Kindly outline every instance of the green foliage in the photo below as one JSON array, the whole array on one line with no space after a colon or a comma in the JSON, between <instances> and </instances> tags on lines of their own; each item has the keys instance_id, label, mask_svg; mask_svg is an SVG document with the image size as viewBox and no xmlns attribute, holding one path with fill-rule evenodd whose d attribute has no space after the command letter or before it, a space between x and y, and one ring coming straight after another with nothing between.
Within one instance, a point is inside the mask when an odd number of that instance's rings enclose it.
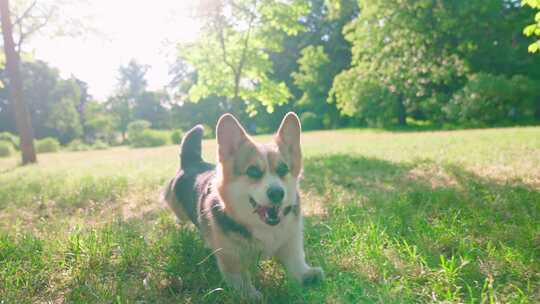
<instances>
[{"instance_id":1,"label":"green foliage","mask_svg":"<svg viewBox=\"0 0 540 304\"><path fill-rule=\"evenodd\" d=\"M56 139L51 137L47 137L36 141L35 147L38 154L39 153L47 153L58 152L60 149L60 144L58 140Z\"/></svg>"},{"instance_id":2,"label":"green foliage","mask_svg":"<svg viewBox=\"0 0 540 304\"><path fill-rule=\"evenodd\" d=\"M143 129L142 132L133 138L130 137L130 142L133 147L154 147L161 146L165 145L169 143L169 139L170 137L169 132L149 129Z\"/></svg>"},{"instance_id":3,"label":"green foliage","mask_svg":"<svg viewBox=\"0 0 540 304\"><path fill-rule=\"evenodd\" d=\"M115 129L120 131L123 140L127 139L126 138L126 134L128 131L128 126L132 120L132 108L130 103L132 103L127 95L121 94L116 95L112 96L107 100L106 105L107 109L109 109L113 115Z\"/></svg>"},{"instance_id":4,"label":"green foliage","mask_svg":"<svg viewBox=\"0 0 540 304\"><path fill-rule=\"evenodd\" d=\"M154 129L187 129L199 123L213 126L223 112L232 112L247 125L250 132L273 132L286 112L313 113L322 120L322 129L356 125L392 127L412 121L433 126L468 124L486 126L540 120L540 101L532 102L530 90L521 89L514 95L501 93L498 98L492 97L495 90L484 81L471 81L477 75L495 75L503 85L518 75L524 75L524 81L535 88L540 79L540 63L535 56L524 56L529 45L530 51L538 51L540 16L538 0L505 1L501 0L472 1L464 0L284 0L208 0L197 3L196 12L202 30L196 41L179 44L176 63L171 68L172 80L166 90L148 91L147 73L150 66L132 60L119 68L117 91L105 101L91 100L86 83L74 77L63 78L58 70L23 53L21 65L25 97L37 138L54 137L63 145L76 139L89 146L98 140L111 145L127 142L128 123L140 119L148 121ZM0 86L0 131L14 132L16 128L12 111L8 107L8 86ZM487 106L503 99L511 110ZM6 84L6 74L0 57L0 83ZM491 113L496 119L471 116ZM466 96L468 92L473 92L478 100ZM515 32L524 28L525 35Z\"/></svg>"},{"instance_id":5,"label":"green foliage","mask_svg":"<svg viewBox=\"0 0 540 304\"><path fill-rule=\"evenodd\" d=\"M152 92L147 90L146 73L149 67L138 63L133 59L125 66L120 67L119 72L119 82L117 92L109 98L106 104L106 108L113 114L114 128L122 133L122 139L126 141L126 135L129 131L128 126L133 120L147 120L156 128L170 128L170 113L163 105L168 101L168 97L166 93L161 91Z\"/></svg>"},{"instance_id":6,"label":"green foliage","mask_svg":"<svg viewBox=\"0 0 540 304\"><path fill-rule=\"evenodd\" d=\"M92 149L99 150L104 150L109 148L109 145L102 141L98 140L94 142L92 146Z\"/></svg>"},{"instance_id":7,"label":"green foliage","mask_svg":"<svg viewBox=\"0 0 540 304\"><path fill-rule=\"evenodd\" d=\"M352 43L352 67L335 78L331 98L335 99L343 114L360 113L357 106L353 106L360 100L357 96L363 94L354 90L363 89L366 83L379 85L385 92L390 93L397 103L383 102L375 106L379 108L387 108L382 112L395 114L393 121L406 122L405 115L420 120L430 120L436 123L444 122L445 116L442 110L456 91L461 90L469 75L477 73L504 74L507 78L521 73L540 80L538 72L540 68L539 62L523 55L525 39L515 35L515 29L523 19L523 13L517 2L508 2L497 0L482 1L390 0L361 1L360 15L345 28L346 38Z\"/></svg>"},{"instance_id":8,"label":"green foliage","mask_svg":"<svg viewBox=\"0 0 540 304\"><path fill-rule=\"evenodd\" d=\"M282 51L271 54L274 69L273 78L284 81L294 96L287 105L279 107L273 115L266 114L261 111L254 118L258 131L265 133L271 132L278 126L283 114L288 111L303 112L313 112L323 117L325 129L346 125L350 120L340 115L335 103L328 103L327 99L334 77L342 71L350 66L351 58L351 49L342 32L345 25L355 18L358 13L358 4L356 0L340 0L335 10L328 9L326 0L309 0L309 12L300 20L304 26L303 31L294 36L289 36L284 39Z\"/></svg>"},{"instance_id":9,"label":"green foliage","mask_svg":"<svg viewBox=\"0 0 540 304\"><path fill-rule=\"evenodd\" d=\"M18 149L19 145L19 137L11 133L7 132L0 132L0 141L7 142L9 142L12 146L13 149Z\"/></svg>"},{"instance_id":10,"label":"green foliage","mask_svg":"<svg viewBox=\"0 0 540 304\"><path fill-rule=\"evenodd\" d=\"M203 124L204 131L203 138L208 139L216 138L215 137L215 128L207 124Z\"/></svg>"},{"instance_id":11,"label":"green foliage","mask_svg":"<svg viewBox=\"0 0 540 304\"><path fill-rule=\"evenodd\" d=\"M134 101L133 112L133 119L138 120L144 120L149 121L154 128L162 129L170 127L169 112L163 105L168 99L166 92L151 92L145 91L139 95Z\"/></svg>"},{"instance_id":12,"label":"green foliage","mask_svg":"<svg viewBox=\"0 0 540 304\"><path fill-rule=\"evenodd\" d=\"M137 141L139 136L141 136L143 131L148 129L151 127L151 123L147 121L143 120L135 120L137 121L130 122L127 127L128 137L131 143Z\"/></svg>"},{"instance_id":13,"label":"green foliage","mask_svg":"<svg viewBox=\"0 0 540 304\"><path fill-rule=\"evenodd\" d=\"M323 128L323 119L316 114L312 112L305 112L300 115L300 119L302 127L302 130L307 130L305 131L312 130L318 130Z\"/></svg>"},{"instance_id":14,"label":"green foliage","mask_svg":"<svg viewBox=\"0 0 540 304\"><path fill-rule=\"evenodd\" d=\"M0 140L0 157L7 157L12 155L13 151L13 146L11 142Z\"/></svg>"},{"instance_id":15,"label":"green foliage","mask_svg":"<svg viewBox=\"0 0 540 304\"><path fill-rule=\"evenodd\" d=\"M483 73L471 75L466 85L459 91L455 94L445 110L450 120L464 125L481 126L485 126L522 121L529 121L533 119L534 115L534 103L540 96L540 87L538 81L536 83L525 77L517 75L511 78L506 77L502 75L494 75Z\"/></svg>"},{"instance_id":16,"label":"green foliage","mask_svg":"<svg viewBox=\"0 0 540 304\"><path fill-rule=\"evenodd\" d=\"M327 78L332 75L328 73L330 61L322 46L309 46L301 50L301 56L298 60L299 68L299 72L294 72L292 76L295 84L303 93L302 97L299 102L301 104L305 104L325 102L327 98L326 94L328 93L329 89L328 85L331 81L326 81Z\"/></svg>"},{"instance_id":17,"label":"green foliage","mask_svg":"<svg viewBox=\"0 0 540 304\"><path fill-rule=\"evenodd\" d=\"M357 79L358 75L357 71L349 70L338 75L335 80L334 85L330 93L334 96L338 108L342 114L347 116L356 117L361 121L371 127L379 127L397 124L397 102L398 97L385 87L377 82L362 78Z\"/></svg>"},{"instance_id":18,"label":"green foliage","mask_svg":"<svg viewBox=\"0 0 540 304\"><path fill-rule=\"evenodd\" d=\"M135 99L146 91L147 86L147 82L145 78L149 67L148 65L144 65L139 63L135 60L131 59L128 64L119 68L119 91L126 95L130 98Z\"/></svg>"},{"instance_id":19,"label":"green foliage","mask_svg":"<svg viewBox=\"0 0 540 304\"><path fill-rule=\"evenodd\" d=\"M65 97L51 108L51 112L46 125L56 131L58 139L63 143L66 143L82 135L82 127L79 119L79 115L75 107L75 102L76 100Z\"/></svg>"},{"instance_id":20,"label":"green foliage","mask_svg":"<svg viewBox=\"0 0 540 304\"><path fill-rule=\"evenodd\" d=\"M464 1L457 6L449 2L440 3L436 1L412 1L376 0L362 3L359 17L346 27L346 37L353 45L353 53L352 68L342 73L342 77L336 77L332 94L340 108L347 109L351 106L343 106L361 98L348 99L344 96L357 94L370 95L357 92L343 92L343 90L370 88L375 84L381 86L383 90L402 102L406 112L411 112L418 109L430 111L433 109L423 109L422 101L431 98L440 99L441 89L457 82L465 71L464 60L454 53L458 46L451 43L447 38L459 34L461 30L463 16L469 13L471 5ZM377 106L387 108L383 111L389 113L397 106L391 103L384 103ZM354 84L359 81L364 84Z\"/></svg>"},{"instance_id":21,"label":"green foliage","mask_svg":"<svg viewBox=\"0 0 540 304\"><path fill-rule=\"evenodd\" d=\"M66 145L66 149L69 151L86 151L91 149L91 146L88 145L83 142L79 139L75 139Z\"/></svg>"},{"instance_id":22,"label":"green foliage","mask_svg":"<svg viewBox=\"0 0 540 304\"><path fill-rule=\"evenodd\" d=\"M86 120L84 124L85 134L85 140L88 142L102 141L110 144L114 143L116 138L115 127L115 118L112 113L109 113L104 105L95 101L91 101L86 104L85 109Z\"/></svg>"},{"instance_id":23,"label":"green foliage","mask_svg":"<svg viewBox=\"0 0 540 304\"><path fill-rule=\"evenodd\" d=\"M21 66L21 76L23 80L23 90L25 102L31 115L33 128L37 138L52 137L59 139L61 143L66 143L82 135L81 108L85 98L86 90L85 83L76 78L72 77L65 79L61 77L59 71L51 67L43 61L37 60L33 61L22 61ZM15 130L15 122L13 113L7 106L8 87L0 88L0 130L7 130L11 132ZM3 73L1 77L5 77L5 73Z\"/></svg>"},{"instance_id":24,"label":"green foliage","mask_svg":"<svg viewBox=\"0 0 540 304\"><path fill-rule=\"evenodd\" d=\"M184 135L184 131L181 129L176 129L172 131L171 136L171 142L174 144L180 144L182 139Z\"/></svg>"},{"instance_id":25,"label":"green foliage","mask_svg":"<svg viewBox=\"0 0 540 304\"><path fill-rule=\"evenodd\" d=\"M169 131L150 130L151 125L148 121L142 120L136 120L138 121L131 122L128 127L128 133L130 144L134 147L153 147L160 146L164 145L168 143L171 136Z\"/></svg>"},{"instance_id":26,"label":"green foliage","mask_svg":"<svg viewBox=\"0 0 540 304\"><path fill-rule=\"evenodd\" d=\"M96 140L93 144L87 144L83 142L79 139L75 139L66 146L67 151L80 151L99 150L103 150L109 148L108 144L100 140Z\"/></svg>"},{"instance_id":27,"label":"green foliage","mask_svg":"<svg viewBox=\"0 0 540 304\"><path fill-rule=\"evenodd\" d=\"M522 0L521 2L523 6L527 5L534 9L538 10L537 11L534 18L534 23L529 25L524 28L523 33L528 37L532 36L536 36L540 37L540 0ZM528 52L534 53L540 51L540 39L536 40L536 41L529 45Z\"/></svg>"},{"instance_id":28,"label":"green foliage","mask_svg":"<svg viewBox=\"0 0 540 304\"><path fill-rule=\"evenodd\" d=\"M298 20L308 10L305 1L294 0L283 3L267 0L260 1L252 0L221 1L207 1L207 6L202 9L203 30L198 41L192 44L181 46L181 55L197 72L197 81L189 90L190 99L195 102L212 95L221 96L234 103L242 101L247 104L247 111L252 114L256 113L256 105L261 104L271 113L275 105L280 105L286 103L291 95L286 85L282 82L269 78L273 71L272 64L269 56L270 52L280 51L283 39L289 35L295 35L303 29Z\"/></svg>"}]
</instances>

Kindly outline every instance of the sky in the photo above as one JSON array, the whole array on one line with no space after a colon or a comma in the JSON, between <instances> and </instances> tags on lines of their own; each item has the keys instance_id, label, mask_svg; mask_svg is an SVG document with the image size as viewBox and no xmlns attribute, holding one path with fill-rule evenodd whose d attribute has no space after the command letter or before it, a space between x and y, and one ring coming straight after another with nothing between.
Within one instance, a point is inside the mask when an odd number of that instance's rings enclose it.
<instances>
[{"instance_id":1,"label":"sky","mask_svg":"<svg viewBox=\"0 0 540 304\"><path fill-rule=\"evenodd\" d=\"M35 58L43 60L59 70L64 77L74 76L88 83L90 94L100 101L113 93L116 87L119 67L133 59L150 67L147 74L149 89L160 89L169 82L168 69L176 54L175 42L184 41L191 41L196 38L198 32L196 24L192 18L192 0L88 0L89 1L71 1L72 5L61 6L60 14L81 20L93 29L90 33L79 37L52 37L42 34L36 34L29 42L25 50L33 53Z\"/></svg>"}]
</instances>

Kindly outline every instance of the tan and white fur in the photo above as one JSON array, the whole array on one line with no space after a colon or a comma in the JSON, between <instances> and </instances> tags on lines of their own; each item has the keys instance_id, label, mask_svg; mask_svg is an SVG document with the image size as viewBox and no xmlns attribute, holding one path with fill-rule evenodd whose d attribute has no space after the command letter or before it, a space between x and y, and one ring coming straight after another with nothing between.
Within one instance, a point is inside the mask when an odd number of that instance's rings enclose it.
<instances>
[{"instance_id":1,"label":"tan and white fur","mask_svg":"<svg viewBox=\"0 0 540 304\"><path fill-rule=\"evenodd\" d=\"M299 180L302 170L302 158L300 142L301 127L297 114L287 113L272 141L265 143L256 143L232 115L226 114L219 119L216 129L217 143L217 167L205 162L200 157L200 139L202 132L200 127L196 127L186 134L182 143L181 168L165 189L164 197L179 219L190 218L200 230L205 242L215 253L220 271L228 284L242 294L252 299L261 299L262 295L253 285L251 275L253 266L259 259L276 257L294 279L303 284L322 281L324 275L321 268L309 266L305 259L303 235L303 222L300 205Z\"/></svg>"}]
</instances>

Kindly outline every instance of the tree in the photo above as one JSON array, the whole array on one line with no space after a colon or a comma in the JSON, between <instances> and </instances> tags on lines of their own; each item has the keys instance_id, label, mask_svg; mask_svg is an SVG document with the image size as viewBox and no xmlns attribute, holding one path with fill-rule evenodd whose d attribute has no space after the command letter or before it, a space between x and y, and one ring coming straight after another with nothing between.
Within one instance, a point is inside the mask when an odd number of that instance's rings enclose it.
<instances>
[{"instance_id":1,"label":"tree","mask_svg":"<svg viewBox=\"0 0 540 304\"><path fill-rule=\"evenodd\" d=\"M47 121L47 126L55 130L56 136L62 144L68 143L74 139L79 138L82 134L82 128L77 110L75 104L75 100L67 96L61 98L59 102L55 103L52 108Z\"/></svg>"},{"instance_id":2,"label":"tree","mask_svg":"<svg viewBox=\"0 0 540 304\"><path fill-rule=\"evenodd\" d=\"M295 84L303 93L298 103L301 106L306 108L311 112L318 113L318 118L325 127L331 127L332 121L336 121L337 112L335 107L327 103L328 93L331 87L333 75L328 71L332 69L329 57L325 52L323 46L308 46L301 51L301 56L298 60L299 70L292 74Z\"/></svg>"},{"instance_id":3,"label":"tree","mask_svg":"<svg viewBox=\"0 0 540 304\"><path fill-rule=\"evenodd\" d=\"M328 103L327 99L334 77L350 65L351 54L350 43L346 41L342 32L344 26L358 15L358 8L356 0L345 0L339 1L339 9L329 10L326 0L309 0L309 13L300 20L305 30L294 36L289 36L284 39L283 47L281 52L271 54L274 70L273 79L284 81L294 96L291 104L285 105L277 111L283 114L292 110L301 113L306 111L316 113L320 120L324 120L326 127L336 126L346 122L340 118L335 103ZM315 48L327 57L329 64L323 64L309 55L317 55L309 50ZM272 115L271 125L278 126L282 116ZM309 84L303 80L301 85L297 76L304 75L304 80L309 80ZM308 74L315 71L318 76L312 77ZM267 121L261 124L269 125ZM300 99L302 102L293 102Z\"/></svg>"},{"instance_id":4,"label":"tree","mask_svg":"<svg viewBox=\"0 0 540 304\"><path fill-rule=\"evenodd\" d=\"M14 18L13 26L16 28L16 50L21 55L22 47L31 36L43 29L56 14L57 10L56 6L42 1L34 0L18 0L20 1L15 1L12 14Z\"/></svg>"},{"instance_id":5,"label":"tree","mask_svg":"<svg viewBox=\"0 0 540 304\"><path fill-rule=\"evenodd\" d=\"M120 131L122 136L122 140L125 141L126 137L127 127L134 117L133 110L136 105L137 101L146 90L147 86L146 75L149 66L140 64L136 60L131 59L128 64L119 68L119 73L117 93L109 98L106 103L107 108L113 113L116 129Z\"/></svg>"},{"instance_id":6,"label":"tree","mask_svg":"<svg viewBox=\"0 0 540 304\"><path fill-rule=\"evenodd\" d=\"M325 73L329 67L330 61L322 46L308 46L301 51L301 56L298 60L299 66L299 71L292 74L295 83L303 92L302 98L300 99L300 103L307 104L312 101L321 100L326 100L326 95L329 89L324 86L318 86L318 84L322 83L327 74Z\"/></svg>"},{"instance_id":7,"label":"tree","mask_svg":"<svg viewBox=\"0 0 540 304\"><path fill-rule=\"evenodd\" d=\"M351 68L343 72L335 79L331 96L341 109L366 109L366 105L350 105L368 101L361 92L347 92L342 90L357 88L368 88L373 89L373 85L380 85L379 90L391 93L395 111L394 123L405 125L407 115L416 119L440 122L445 121L445 115L442 110L454 93L464 86L470 73L486 72L492 74L503 74L510 77L517 74L525 74L537 79L539 65L523 54L524 40L515 30L517 24L523 21L523 13L516 1L493 0L485 1L447 0L425 0L421 1L405 0L375 0L371 1L360 1L360 15L345 28L346 37L352 44L353 54ZM349 115L362 115L357 112ZM385 103L380 106L390 106Z\"/></svg>"},{"instance_id":8,"label":"tree","mask_svg":"<svg viewBox=\"0 0 540 304\"><path fill-rule=\"evenodd\" d=\"M85 84L73 77L64 80L60 76L59 71L49 66L44 62L39 60L30 62L22 62L21 67L21 76L24 80L23 85L23 92L33 125L35 129L34 134L37 138L50 137L56 137L61 143L66 143L82 135L83 123L81 116L81 102L86 89ZM6 99L8 88L0 88L0 130L12 131L14 123L5 109Z\"/></svg>"},{"instance_id":9,"label":"tree","mask_svg":"<svg viewBox=\"0 0 540 304\"><path fill-rule=\"evenodd\" d=\"M16 51L13 39L13 30L11 22L8 0L0 0L0 14L5 53L6 55L6 63L9 80L11 98L15 114L15 119L20 139L20 146L22 153L22 165L37 162L37 159L34 146L34 136L29 112L24 100L22 81L19 68L20 60L19 54Z\"/></svg>"},{"instance_id":10,"label":"tree","mask_svg":"<svg viewBox=\"0 0 540 304\"><path fill-rule=\"evenodd\" d=\"M463 125L476 126L491 126L509 124L517 122L529 122L534 118L535 112L534 102L540 98L540 83L532 81L527 77L520 75L513 76L512 78L501 75L493 75L485 73L479 73L470 75L467 84L460 90L455 93L452 99L444 109L448 113L448 118Z\"/></svg>"},{"instance_id":11,"label":"tree","mask_svg":"<svg viewBox=\"0 0 540 304\"><path fill-rule=\"evenodd\" d=\"M205 130L205 134L211 135L215 124L219 118L227 109L227 102L225 98L212 95L201 99L196 103L190 101L189 93L190 89L194 86L197 81L197 71L192 68L186 61L181 58L177 58L176 62L174 63L169 72L172 78L167 88L171 91L169 103L170 109L170 123L172 128L178 129L187 130L197 124L202 124L209 126L210 130Z\"/></svg>"},{"instance_id":12,"label":"tree","mask_svg":"<svg viewBox=\"0 0 540 304\"><path fill-rule=\"evenodd\" d=\"M130 98L135 99L139 96L146 91L147 87L146 73L147 73L149 66L140 64L135 60L131 59L126 66L121 66L119 69L119 76L118 80L119 84L119 90Z\"/></svg>"},{"instance_id":13,"label":"tree","mask_svg":"<svg viewBox=\"0 0 540 304\"><path fill-rule=\"evenodd\" d=\"M76 83L80 90L80 96L76 107L79 117L80 123L82 127L82 133L84 141L88 141L89 137L89 131L86 126L87 126L87 105L90 101L91 97L88 92L88 87L87 83L83 81L72 76L73 81Z\"/></svg>"},{"instance_id":14,"label":"tree","mask_svg":"<svg viewBox=\"0 0 540 304\"><path fill-rule=\"evenodd\" d=\"M168 95L164 92L147 92L142 93L135 101L133 112L134 119L143 120L150 122L153 128L162 129L170 128L170 119L169 112L164 106L168 100Z\"/></svg>"},{"instance_id":15,"label":"tree","mask_svg":"<svg viewBox=\"0 0 540 304\"><path fill-rule=\"evenodd\" d=\"M524 28L524 33L527 37L532 36L536 36L540 37L540 0L522 0L522 5L527 5L534 9L537 9L538 11L535 16L535 23L531 24ZM540 39L536 40L536 41L529 45L528 52L534 53L540 50Z\"/></svg>"},{"instance_id":16,"label":"tree","mask_svg":"<svg viewBox=\"0 0 540 304\"><path fill-rule=\"evenodd\" d=\"M365 82L358 87L371 87L376 84L380 84L382 90L391 92L394 97L395 123L405 126L407 114L434 109L432 108L423 109L422 101L438 102L448 97L444 94L448 84L454 83L463 76L465 67L462 59L452 52L458 47L456 40L446 37L458 26L456 18L463 18L457 11L465 12L472 6L464 0L460 9L447 1L416 1L376 0L362 3L359 17L349 24L346 29L346 37L353 45L353 57L351 69L340 74L335 80L334 88L345 88L344 82ZM345 103L362 101L366 99L351 100L343 99L345 93L332 89L333 96L343 109ZM355 107L361 109L366 107Z\"/></svg>"},{"instance_id":17,"label":"tree","mask_svg":"<svg viewBox=\"0 0 540 304\"><path fill-rule=\"evenodd\" d=\"M85 110L85 114L86 118L84 122L83 128L87 131L85 131L86 140L92 143L98 140L106 142L109 144L115 144L114 119L113 115L107 110L104 104L96 101L91 100L86 103Z\"/></svg>"},{"instance_id":18,"label":"tree","mask_svg":"<svg viewBox=\"0 0 540 304\"><path fill-rule=\"evenodd\" d=\"M122 141L126 141L127 137L127 128L129 124L132 120L133 114L132 116L133 101L127 95L123 94L117 94L108 98L106 103L106 107L112 114L115 127L116 130L120 131L122 137Z\"/></svg>"},{"instance_id":19,"label":"tree","mask_svg":"<svg viewBox=\"0 0 540 304\"><path fill-rule=\"evenodd\" d=\"M276 52L280 50L284 37L296 34L302 30L302 25L297 21L308 11L304 1L294 0L276 2L268 0L208 0L200 10L200 15L203 22L203 31L198 41L180 47L180 55L197 70L197 82L190 90L190 99L195 102L211 95L221 96L227 98L229 110L238 113L238 108L243 101L247 104L247 111L255 114L255 105L259 103L265 106L268 111L273 111L274 106L287 102L290 92L284 83L271 80L272 68L272 63L269 57L270 52Z\"/></svg>"}]
</instances>

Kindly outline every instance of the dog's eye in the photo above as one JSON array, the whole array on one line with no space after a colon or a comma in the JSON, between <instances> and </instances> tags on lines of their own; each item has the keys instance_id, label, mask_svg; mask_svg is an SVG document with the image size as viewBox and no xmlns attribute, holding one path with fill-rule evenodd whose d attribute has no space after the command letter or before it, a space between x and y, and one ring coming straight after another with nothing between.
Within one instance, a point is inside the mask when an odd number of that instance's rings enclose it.
<instances>
[{"instance_id":1,"label":"dog's eye","mask_svg":"<svg viewBox=\"0 0 540 304\"><path fill-rule=\"evenodd\" d=\"M288 174L289 170L288 166L285 163L281 162L278 166L276 170L276 174L277 172L278 176L283 177L287 174Z\"/></svg>"},{"instance_id":2,"label":"dog's eye","mask_svg":"<svg viewBox=\"0 0 540 304\"><path fill-rule=\"evenodd\" d=\"M262 170L257 167L252 165L247 168L246 174L251 178L256 179L260 179L263 175L263 174Z\"/></svg>"}]
</instances>

